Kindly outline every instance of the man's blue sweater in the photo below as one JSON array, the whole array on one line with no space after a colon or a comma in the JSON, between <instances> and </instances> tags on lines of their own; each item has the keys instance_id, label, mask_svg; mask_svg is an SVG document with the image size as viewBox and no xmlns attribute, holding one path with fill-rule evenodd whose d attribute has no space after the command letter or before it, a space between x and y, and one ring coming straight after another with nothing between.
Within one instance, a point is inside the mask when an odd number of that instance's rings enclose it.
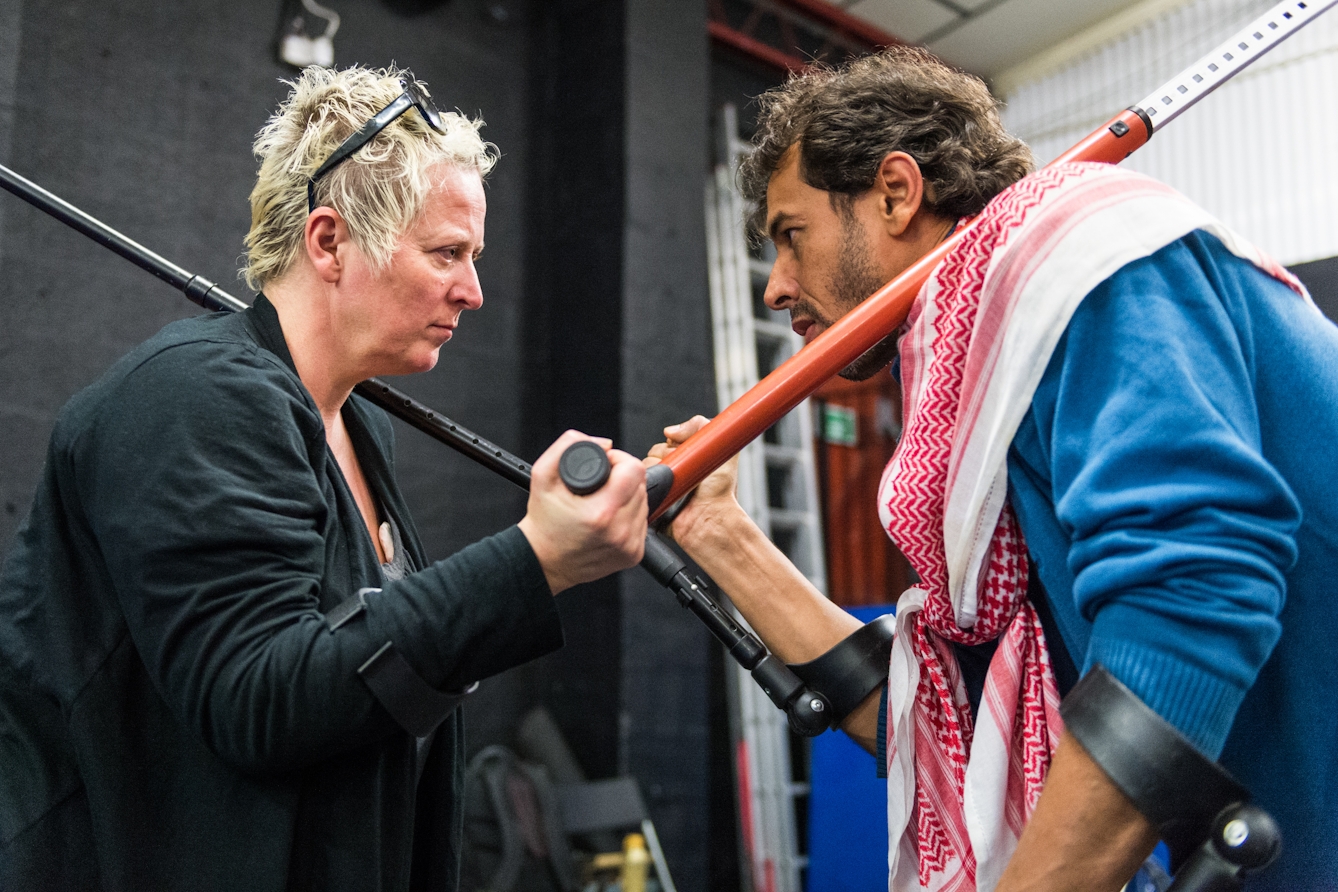
<instances>
[{"instance_id":1,"label":"man's blue sweater","mask_svg":"<svg viewBox=\"0 0 1338 892\"><path fill-rule=\"evenodd\" d=\"M1206 753L1217 758L1279 822L1284 836L1283 857L1250 889L1338 890L1338 709L1331 684L1338 665L1338 613L1328 603L1338 579L1338 328L1282 284L1229 252L1213 237L1198 231L1119 271L1083 299L1050 361L1008 457L1011 497L1062 640L1081 672L1099 661Z\"/></svg>"}]
</instances>

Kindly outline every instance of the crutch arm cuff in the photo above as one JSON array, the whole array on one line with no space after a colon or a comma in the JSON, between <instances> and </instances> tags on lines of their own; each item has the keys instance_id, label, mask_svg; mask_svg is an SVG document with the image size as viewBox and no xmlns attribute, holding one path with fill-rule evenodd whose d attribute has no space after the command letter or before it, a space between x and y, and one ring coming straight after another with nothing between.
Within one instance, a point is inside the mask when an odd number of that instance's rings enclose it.
<instances>
[{"instance_id":1,"label":"crutch arm cuff","mask_svg":"<svg viewBox=\"0 0 1338 892\"><path fill-rule=\"evenodd\" d=\"M1249 801L1249 791L1212 760L1201 753L1190 741L1101 665L1097 663L1060 704L1065 727L1102 770L1154 826L1171 851L1173 863L1178 863L1206 839L1215 817L1228 805Z\"/></svg>"},{"instance_id":2,"label":"crutch arm cuff","mask_svg":"<svg viewBox=\"0 0 1338 892\"><path fill-rule=\"evenodd\" d=\"M391 642L387 641L356 671L376 699L405 731L417 737L426 737L471 694L478 688L478 681L459 691L439 691L427 683L413 668ZM379 588L363 588L324 615L329 632L333 633L367 611L367 596L381 593Z\"/></svg>"},{"instance_id":3,"label":"crutch arm cuff","mask_svg":"<svg viewBox=\"0 0 1338 892\"><path fill-rule=\"evenodd\" d=\"M378 701L404 730L417 737L426 737L470 695L479 687L476 681L461 691L450 692L438 691L421 678L389 640L359 668L358 674Z\"/></svg>"},{"instance_id":4,"label":"crutch arm cuff","mask_svg":"<svg viewBox=\"0 0 1338 892\"><path fill-rule=\"evenodd\" d=\"M806 663L791 665L790 669L812 690L824 696L832 708L831 727L836 729L852 711L873 691L887 682L891 646L895 628L895 615L889 614L867 623L821 656Z\"/></svg>"}]
</instances>

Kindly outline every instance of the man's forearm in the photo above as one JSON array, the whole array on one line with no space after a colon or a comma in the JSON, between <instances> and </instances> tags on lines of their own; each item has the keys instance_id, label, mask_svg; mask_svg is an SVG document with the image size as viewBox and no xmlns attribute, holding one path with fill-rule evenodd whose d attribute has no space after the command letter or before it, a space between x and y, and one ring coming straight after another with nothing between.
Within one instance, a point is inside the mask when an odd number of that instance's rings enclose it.
<instances>
[{"instance_id":1,"label":"man's forearm","mask_svg":"<svg viewBox=\"0 0 1338 892\"><path fill-rule=\"evenodd\" d=\"M697 533L684 547L722 589L777 658L787 663L803 663L822 655L861 626L861 622L830 601L817 590L742 511L722 513L699 525ZM850 714L841 727L862 746L873 752L876 742L879 690L875 692Z\"/></svg>"},{"instance_id":2,"label":"man's forearm","mask_svg":"<svg viewBox=\"0 0 1338 892\"><path fill-rule=\"evenodd\" d=\"M691 555L722 589L774 653L787 664L815 659L860 626L859 621L824 597L747 517L740 512L714 524L709 534L684 545Z\"/></svg>"},{"instance_id":3,"label":"man's forearm","mask_svg":"<svg viewBox=\"0 0 1338 892\"><path fill-rule=\"evenodd\" d=\"M1065 733L1057 749L1042 794L1015 852L995 892L1118 892L1151 852L1158 839L1151 825L1070 734Z\"/></svg>"}]
</instances>

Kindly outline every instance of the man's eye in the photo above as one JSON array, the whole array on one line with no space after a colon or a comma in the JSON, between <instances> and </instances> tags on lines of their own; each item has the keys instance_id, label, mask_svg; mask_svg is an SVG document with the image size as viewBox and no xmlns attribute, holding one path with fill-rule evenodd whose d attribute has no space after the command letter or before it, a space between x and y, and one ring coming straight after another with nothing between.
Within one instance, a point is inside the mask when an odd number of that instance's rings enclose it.
<instances>
[{"instance_id":1,"label":"man's eye","mask_svg":"<svg viewBox=\"0 0 1338 892\"><path fill-rule=\"evenodd\" d=\"M445 259L450 260L456 259L459 249L455 246L439 249L438 253Z\"/></svg>"}]
</instances>

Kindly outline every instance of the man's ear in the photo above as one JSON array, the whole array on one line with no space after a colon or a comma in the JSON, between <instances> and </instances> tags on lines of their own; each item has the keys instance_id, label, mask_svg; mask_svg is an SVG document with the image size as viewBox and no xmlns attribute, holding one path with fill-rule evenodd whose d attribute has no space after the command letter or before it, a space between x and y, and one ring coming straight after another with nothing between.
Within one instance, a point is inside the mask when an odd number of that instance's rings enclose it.
<instances>
[{"instance_id":1,"label":"man's ear","mask_svg":"<svg viewBox=\"0 0 1338 892\"><path fill-rule=\"evenodd\" d=\"M347 254L339 250L350 242L346 223L338 212L331 208L322 206L309 215L304 230L304 247L309 260L321 280L330 283L338 282L342 275Z\"/></svg>"},{"instance_id":2,"label":"man's ear","mask_svg":"<svg viewBox=\"0 0 1338 892\"><path fill-rule=\"evenodd\" d=\"M924 182L918 163L906 152L894 151L884 157L876 173L872 191L877 202L877 209L883 225L890 236L899 237L905 233L915 215L920 209L924 196Z\"/></svg>"}]
</instances>

